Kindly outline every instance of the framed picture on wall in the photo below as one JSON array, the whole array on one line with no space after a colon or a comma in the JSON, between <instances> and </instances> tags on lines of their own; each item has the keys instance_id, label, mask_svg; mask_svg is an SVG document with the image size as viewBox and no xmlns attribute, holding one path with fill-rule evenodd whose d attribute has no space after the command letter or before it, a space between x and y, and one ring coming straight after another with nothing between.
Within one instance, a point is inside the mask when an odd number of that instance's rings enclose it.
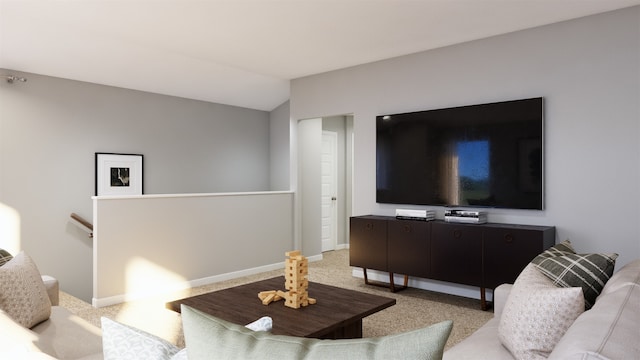
<instances>
[{"instance_id":1,"label":"framed picture on wall","mask_svg":"<svg viewBox=\"0 0 640 360\"><path fill-rule=\"evenodd\" d=\"M143 195L143 155L137 154L101 153L95 153L95 196L112 196Z\"/></svg>"}]
</instances>

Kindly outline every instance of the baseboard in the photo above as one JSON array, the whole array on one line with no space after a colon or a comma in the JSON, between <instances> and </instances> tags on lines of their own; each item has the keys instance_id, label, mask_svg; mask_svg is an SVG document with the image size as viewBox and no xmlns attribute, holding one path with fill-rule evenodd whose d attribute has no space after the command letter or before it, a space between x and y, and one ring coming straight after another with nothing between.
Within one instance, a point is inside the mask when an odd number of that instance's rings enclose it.
<instances>
[{"instance_id":1,"label":"baseboard","mask_svg":"<svg viewBox=\"0 0 640 360\"><path fill-rule=\"evenodd\" d=\"M409 277L408 286L425 290L449 294L464 297L476 299L480 299L480 288L478 287L464 285L420 278ZM369 280L388 283L389 281L389 274L390 273L367 269L367 275ZM364 279L364 273L362 268L352 268L352 276ZM394 281L396 285L403 283L404 276L401 274L396 274L394 277ZM493 296L492 291L488 290L486 291L487 301L492 301Z\"/></svg>"},{"instance_id":2,"label":"baseboard","mask_svg":"<svg viewBox=\"0 0 640 360\"><path fill-rule=\"evenodd\" d=\"M335 248L335 250L340 250L349 249L349 245L348 243L346 244L337 244Z\"/></svg>"}]
</instances>

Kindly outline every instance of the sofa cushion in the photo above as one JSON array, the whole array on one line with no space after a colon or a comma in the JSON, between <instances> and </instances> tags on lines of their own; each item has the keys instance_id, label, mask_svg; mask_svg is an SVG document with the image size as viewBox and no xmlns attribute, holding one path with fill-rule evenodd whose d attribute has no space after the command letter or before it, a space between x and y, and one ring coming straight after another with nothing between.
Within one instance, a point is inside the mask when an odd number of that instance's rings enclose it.
<instances>
[{"instance_id":1,"label":"sofa cushion","mask_svg":"<svg viewBox=\"0 0 640 360\"><path fill-rule=\"evenodd\" d=\"M140 359L157 360L171 360L186 359L186 351L181 352L180 348L161 338L138 329L101 316L101 320L103 339L103 350L104 360L136 360Z\"/></svg>"},{"instance_id":2,"label":"sofa cushion","mask_svg":"<svg viewBox=\"0 0 640 360\"><path fill-rule=\"evenodd\" d=\"M611 292L617 291L619 288L627 286L639 286L640 284L639 280L640 274L640 258L629 263L624 266L612 276L603 289L598 299L602 297Z\"/></svg>"},{"instance_id":3,"label":"sofa cushion","mask_svg":"<svg viewBox=\"0 0 640 360\"><path fill-rule=\"evenodd\" d=\"M47 343L40 340L39 336L31 330L26 328L19 324L8 314L4 311L0 309L0 348L2 354L18 354L36 352L45 352L52 355L54 351L50 344ZM19 356L12 357L7 355L8 358L14 358L19 359Z\"/></svg>"},{"instance_id":4,"label":"sofa cushion","mask_svg":"<svg viewBox=\"0 0 640 360\"><path fill-rule=\"evenodd\" d=\"M628 264L616 273L608 283L592 309L581 314L569 329L550 355L549 359L577 360L594 359L640 359L640 330L639 326L640 322L640 259Z\"/></svg>"},{"instance_id":5,"label":"sofa cushion","mask_svg":"<svg viewBox=\"0 0 640 360\"><path fill-rule=\"evenodd\" d=\"M30 328L39 323L49 318L51 310L51 303L41 276L35 264L29 256L23 252L21 252L4 265L0 267L0 308L2 309L20 324L26 328Z\"/></svg>"},{"instance_id":6,"label":"sofa cushion","mask_svg":"<svg viewBox=\"0 0 640 360\"><path fill-rule=\"evenodd\" d=\"M516 359L545 359L574 321L584 310L584 299L581 288L557 288L552 281L538 271L533 265L529 264L521 273L516 280L504 306L498 329L498 335L503 345L513 354Z\"/></svg>"},{"instance_id":7,"label":"sofa cushion","mask_svg":"<svg viewBox=\"0 0 640 360\"><path fill-rule=\"evenodd\" d=\"M498 336L498 330L500 318L495 316L471 335L455 345L444 353L443 360L477 360L480 358L494 360L512 360L513 356L506 347L503 346Z\"/></svg>"},{"instance_id":8,"label":"sofa cushion","mask_svg":"<svg viewBox=\"0 0 640 360\"><path fill-rule=\"evenodd\" d=\"M571 252L570 242L566 241L547 250L533 259L532 263L546 276L553 281L555 285L563 287L581 287L585 298L585 309L590 309L606 283L613 273L615 262L618 254L576 254ZM569 242L569 247L565 246Z\"/></svg>"},{"instance_id":9,"label":"sofa cushion","mask_svg":"<svg viewBox=\"0 0 640 360\"><path fill-rule=\"evenodd\" d=\"M42 351L60 359L79 359L92 358L97 354L102 358L102 341L100 328L93 325L73 313L67 309L59 306L53 306L51 309L51 315L49 319L37 325L31 329L33 334L37 337L37 345Z\"/></svg>"},{"instance_id":10,"label":"sofa cushion","mask_svg":"<svg viewBox=\"0 0 640 360\"><path fill-rule=\"evenodd\" d=\"M265 332L254 332L242 326L225 321L183 305L181 309L185 339L190 360L217 359L284 359L303 358L308 360L319 359L440 359L446 342L452 327L452 321L446 321L418 330L384 337L342 340L323 340L270 334Z\"/></svg>"},{"instance_id":11,"label":"sofa cushion","mask_svg":"<svg viewBox=\"0 0 640 360\"><path fill-rule=\"evenodd\" d=\"M10 261L13 257L10 253L3 249L0 249L0 266L1 266Z\"/></svg>"}]
</instances>

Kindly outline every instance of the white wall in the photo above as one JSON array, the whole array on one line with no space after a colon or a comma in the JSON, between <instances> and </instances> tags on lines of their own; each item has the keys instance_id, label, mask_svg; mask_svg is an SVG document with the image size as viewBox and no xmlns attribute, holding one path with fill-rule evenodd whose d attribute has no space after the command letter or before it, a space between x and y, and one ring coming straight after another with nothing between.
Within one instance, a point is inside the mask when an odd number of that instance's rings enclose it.
<instances>
[{"instance_id":1,"label":"white wall","mask_svg":"<svg viewBox=\"0 0 640 360\"><path fill-rule=\"evenodd\" d=\"M291 85L291 118L294 126L298 120L335 114L354 113L354 140L353 215L375 214L392 215L396 206L375 203L375 115L403 112L540 96L544 96L546 104L546 211L489 210L489 220L493 222L556 225L558 240L570 238L579 252L615 252L620 254L618 266L640 256L640 26L640 6L631 8L504 35L294 80ZM306 237L319 239L319 233L308 233ZM302 196L319 190L306 188ZM436 207L441 218L445 209Z\"/></svg>"},{"instance_id":2,"label":"white wall","mask_svg":"<svg viewBox=\"0 0 640 360\"><path fill-rule=\"evenodd\" d=\"M309 257L321 254L321 240L320 236L321 230L320 212L318 212L321 206L321 154L322 132L322 118L301 120L297 125L297 139L299 146L297 153L297 166L295 172L297 176L296 211L299 215L296 236L299 246L305 256Z\"/></svg>"},{"instance_id":3,"label":"white wall","mask_svg":"<svg viewBox=\"0 0 640 360\"><path fill-rule=\"evenodd\" d=\"M0 207L9 207L18 216L21 243L16 246L6 244L7 239L0 239L0 247L22 248L34 258L41 271L57 277L63 290L88 301L91 297L92 279L92 239L69 222L70 213L75 212L87 219L92 219L92 196L94 192L94 152L140 153L144 155L144 187L147 194L261 191L269 190L269 113L261 111L147 93L62 79L5 70L1 73L14 73L28 78L28 82L11 84L0 80Z\"/></svg>"},{"instance_id":4,"label":"white wall","mask_svg":"<svg viewBox=\"0 0 640 360\"><path fill-rule=\"evenodd\" d=\"M273 110L270 114L270 136L269 140L270 146L270 190L275 191L291 190L290 181L290 140L291 136L290 131L290 117L289 102L287 101Z\"/></svg>"},{"instance_id":5,"label":"white wall","mask_svg":"<svg viewBox=\"0 0 640 360\"><path fill-rule=\"evenodd\" d=\"M92 301L95 306L104 306L137 298L163 294L249 274L282 268L285 252L293 250L293 192L262 192L256 193L196 194L170 195L150 195L120 198L98 197L94 198L94 219L95 229L93 297Z\"/></svg>"}]
</instances>

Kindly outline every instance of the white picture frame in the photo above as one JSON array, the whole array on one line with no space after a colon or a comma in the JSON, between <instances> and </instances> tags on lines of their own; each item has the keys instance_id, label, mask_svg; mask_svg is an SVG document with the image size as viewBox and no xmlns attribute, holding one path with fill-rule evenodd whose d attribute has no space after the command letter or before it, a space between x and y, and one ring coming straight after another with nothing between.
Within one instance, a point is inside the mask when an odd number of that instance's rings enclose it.
<instances>
[{"instance_id":1,"label":"white picture frame","mask_svg":"<svg viewBox=\"0 0 640 360\"><path fill-rule=\"evenodd\" d=\"M143 195L143 155L139 154L99 153L95 153L95 196L118 196Z\"/></svg>"}]
</instances>

